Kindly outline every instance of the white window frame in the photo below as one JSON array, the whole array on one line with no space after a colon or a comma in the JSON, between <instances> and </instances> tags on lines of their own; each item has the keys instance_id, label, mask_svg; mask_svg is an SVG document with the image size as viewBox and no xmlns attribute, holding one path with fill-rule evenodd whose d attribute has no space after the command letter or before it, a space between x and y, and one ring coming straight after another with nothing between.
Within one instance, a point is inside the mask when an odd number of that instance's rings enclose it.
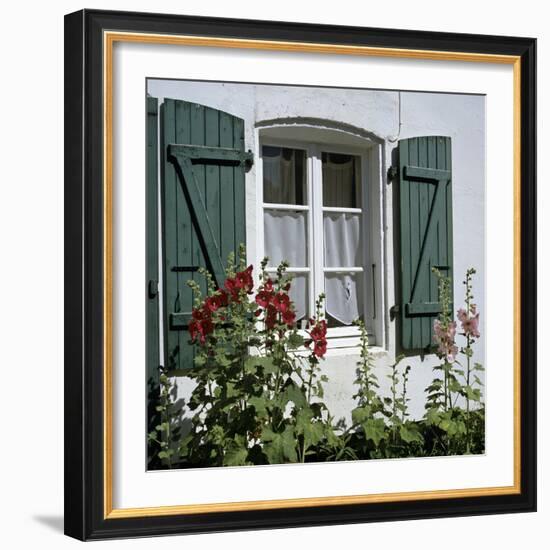
<instances>
[{"instance_id":1,"label":"white window frame","mask_svg":"<svg viewBox=\"0 0 550 550\"><path fill-rule=\"evenodd\" d=\"M310 313L315 312L315 299L325 288L325 272L339 272L346 273L359 272L363 274L363 288L364 318L370 341L378 346L382 344L379 340L381 335L375 335L374 318L380 314L381 299L375 299L383 294L377 284L381 282L381 277L374 281L371 266L382 264L376 260L372 241L381 237L375 222L376 217L370 212L372 187L376 193L379 187L373 180L373 171L369 165L372 154L371 148L376 145L367 143L363 146L333 143L320 143L260 136L258 140L258 161L256 170L257 224L257 249L256 260L258 266L265 255L264 230L264 210L269 209L303 211L307 212L307 220L308 268L288 268L289 273L310 273L308 289L308 307ZM307 205L282 205L263 202L263 172L262 149L263 145L304 150L306 154L306 173ZM330 211L339 212L361 213L363 267L358 268L324 268L324 241L323 214ZM359 156L361 164L361 208L323 207L322 202L322 153L337 153ZM327 333L329 349L339 349L354 348L358 345L359 330L356 326L330 327ZM274 266L267 271L276 272Z\"/></svg>"}]
</instances>

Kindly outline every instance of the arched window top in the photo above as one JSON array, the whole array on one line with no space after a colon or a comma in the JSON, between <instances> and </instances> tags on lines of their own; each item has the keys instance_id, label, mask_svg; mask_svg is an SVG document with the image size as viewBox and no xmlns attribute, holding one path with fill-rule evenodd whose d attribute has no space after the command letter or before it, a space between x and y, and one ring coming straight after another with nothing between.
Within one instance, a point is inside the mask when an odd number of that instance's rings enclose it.
<instances>
[{"instance_id":1,"label":"arched window top","mask_svg":"<svg viewBox=\"0 0 550 550\"><path fill-rule=\"evenodd\" d=\"M382 143L382 139L373 133L361 128L348 124L320 118L292 117L267 120L258 122L256 126L262 139L270 138L278 140L288 139L320 144L335 144L356 147L363 147Z\"/></svg>"}]
</instances>

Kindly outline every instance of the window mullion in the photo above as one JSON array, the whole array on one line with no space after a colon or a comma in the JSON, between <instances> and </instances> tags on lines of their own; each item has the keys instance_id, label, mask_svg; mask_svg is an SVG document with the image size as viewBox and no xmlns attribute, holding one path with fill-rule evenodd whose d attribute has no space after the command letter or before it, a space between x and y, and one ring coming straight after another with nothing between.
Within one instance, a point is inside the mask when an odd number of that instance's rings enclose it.
<instances>
[{"instance_id":1,"label":"window mullion","mask_svg":"<svg viewBox=\"0 0 550 550\"><path fill-rule=\"evenodd\" d=\"M320 149L317 147L312 147L312 200L313 233L313 271L312 269L313 278L314 295L313 302L320 294L325 292L324 271L324 243L322 186L322 162Z\"/></svg>"}]
</instances>

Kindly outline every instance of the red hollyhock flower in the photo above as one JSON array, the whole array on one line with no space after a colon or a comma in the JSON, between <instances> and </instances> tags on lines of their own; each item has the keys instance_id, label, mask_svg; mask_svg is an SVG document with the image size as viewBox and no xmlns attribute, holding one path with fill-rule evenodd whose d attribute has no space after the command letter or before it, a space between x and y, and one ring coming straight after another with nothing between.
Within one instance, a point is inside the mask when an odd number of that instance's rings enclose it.
<instances>
[{"instance_id":1,"label":"red hollyhock flower","mask_svg":"<svg viewBox=\"0 0 550 550\"><path fill-rule=\"evenodd\" d=\"M307 348L312 343L314 343L313 350L314 355L320 358L324 356L327 350L327 342L326 337L327 329L327 325L325 320L321 320L316 322L312 319L309 319L310 325L313 325L309 333L312 340L307 340L305 344Z\"/></svg>"},{"instance_id":2,"label":"red hollyhock flower","mask_svg":"<svg viewBox=\"0 0 550 550\"><path fill-rule=\"evenodd\" d=\"M272 293L265 290L260 290L257 294L255 298L256 303L261 307L266 308L271 302L273 295Z\"/></svg>"},{"instance_id":3,"label":"red hollyhock flower","mask_svg":"<svg viewBox=\"0 0 550 550\"><path fill-rule=\"evenodd\" d=\"M280 290L273 298L272 302L275 308L279 311L284 313L290 309L290 304L291 304L289 296Z\"/></svg>"},{"instance_id":4,"label":"red hollyhock flower","mask_svg":"<svg viewBox=\"0 0 550 550\"><path fill-rule=\"evenodd\" d=\"M207 298L206 298L204 306L206 310L210 312L214 312L223 307L227 306L228 300L227 294L223 291L217 291L219 292Z\"/></svg>"},{"instance_id":5,"label":"red hollyhock flower","mask_svg":"<svg viewBox=\"0 0 550 550\"><path fill-rule=\"evenodd\" d=\"M270 329L274 328L275 325L277 321L277 311L274 306L270 304L267 308L266 311L265 323L267 328Z\"/></svg>"},{"instance_id":6,"label":"red hollyhock flower","mask_svg":"<svg viewBox=\"0 0 550 550\"><path fill-rule=\"evenodd\" d=\"M251 293L254 285L252 273L253 267L251 264L246 270L236 273L235 280L235 284L237 288L245 290L247 293Z\"/></svg>"},{"instance_id":7,"label":"red hollyhock flower","mask_svg":"<svg viewBox=\"0 0 550 550\"><path fill-rule=\"evenodd\" d=\"M220 307L225 307L227 306L229 302L229 298L226 292L222 289L218 289L217 294L219 298Z\"/></svg>"},{"instance_id":8,"label":"red hollyhock flower","mask_svg":"<svg viewBox=\"0 0 550 550\"><path fill-rule=\"evenodd\" d=\"M188 329L190 334L190 336L192 341L195 341L199 333L198 328L199 322L194 320L189 323Z\"/></svg>"},{"instance_id":9,"label":"red hollyhock flower","mask_svg":"<svg viewBox=\"0 0 550 550\"><path fill-rule=\"evenodd\" d=\"M227 293L223 290L219 289L215 294L205 300L205 306L211 311L216 311L219 309L228 305L229 299Z\"/></svg>"},{"instance_id":10,"label":"red hollyhock flower","mask_svg":"<svg viewBox=\"0 0 550 550\"><path fill-rule=\"evenodd\" d=\"M327 350L327 343L325 339L321 340L316 341L314 347L313 352L316 356L320 358L324 356Z\"/></svg>"},{"instance_id":11,"label":"red hollyhock flower","mask_svg":"<svg viewBox=\"0 0 550 550\"><path fill-rule=\"evenodd\" d=\"M288 310L283 312L282 314L282 318L283 322L289 326L289 327L293 325L295 321L296 317L295 313L291 310L290 309Z\"/></svg>"},{"instance_id":12,"label":"red hollyhock flower","mask_svg":"<svg viewBox=\"0 0 550 550\"><path fill-rule=\"evenodd\" d=\"M192 311L192 315L193 319L199 321L203 319L207 318L211 315L210 314L209 310L205 308L194 308Z\"/></svg>"},{"instance_id":13,"label":"red hollyhock flower","mask_svg":"<svg viewBox=\"0 0 550 550\"><path fill-rule=\"evenodd\" d=\"M269 278L268 278L265 283L264 286L264 290L270 293L274 292L273 291L273 281Z\"/></svg>"},{"instance_id":14,"label":"red hollyhock flower","mask_svg":"<svg viewBox=\"0 0 550 550\"><path fill-rule=\"evenodd\" d=\"M237 287L236 280L233 278L229 278L225 281L224 285L226 289L231 297L232 300L236 302L240 302L239 293L239 288Z\"/></svg>"},{"instance_id":15,"label":"red hollyhock flower","mask_svg":"<svg viewBox=\"0 0 550 550\"><path fill-rule=\"evenodd\" d=\"M321 320L315 324L315 326L311 329L310 334L311 338L315 341L325 339L327 331L327 326L325 320Z\"/></svg>"},{"instance_id":16,"label":"red hollyhock flower","mask_svg":"<svg viewBox=\"0 0 550 550\"><path fill-rule=\"evenodd\" d=\"M189 332L192 340L195 341L198 336L200 344L204 344L206 340L206 336L213 332L214 326L210 318L206 318L201 320L194 320L189 323Z\"/></svg>"}]
</instances>

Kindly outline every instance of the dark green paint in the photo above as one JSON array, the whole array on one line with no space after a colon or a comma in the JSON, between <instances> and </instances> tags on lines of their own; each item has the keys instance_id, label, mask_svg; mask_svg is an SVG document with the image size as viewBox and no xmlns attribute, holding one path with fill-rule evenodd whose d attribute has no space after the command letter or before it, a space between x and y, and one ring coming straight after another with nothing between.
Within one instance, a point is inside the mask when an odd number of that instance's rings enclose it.
<instances>
[{"instance_id":1,"label":"dark green paint","mask_svg":"<svg viewBox=\"0 0 550 550\"><path fill-rule=\"evenodd\" d=\"M436 267L444 274L452 277L452 250L451 141L449 137L431 136L405 139L400 141L398 151L400 248L401 252L400 297L403 307L399 307L401 323L401 348L406 351L426 351L433 343L433 322L440 309L437 282L431 268Z\"/></svg>"},{"instance_id":2,"label":"dark green paint","mask_svg":"<svg viewBox=\"0 0 550 550\"><path fill-rule=\"evenodd\" d=\"M169 155L186 158L191 160L194 165L200 163L207 164L211 161L213 165L235 165L251 163L254 155L250 152L246 152L230 148L211 147L203 146L189 146L174 144L168 145Z\"/></svg>"},{"instance_id":3,"label":"dark green paint","mask_svg":"<svg viewBox=\"0 0 550 550\"><path fill-rule=\"evenodd\" d=\"M186 282L192 277L206 292L206 280L198 271L199 266L207 268L221 287L224 280L224 263L229 252L237 252L239 244L245 242L245 173L252 161L252 155L244 150L244 121L229 114L199 104L165 98L162 108L163 140L162 146L163 166L162 190L164 214L163 219L165 361L171 370L180 371L191 368L193 359L193 348L189 341L188 326L193 305L193 295Z\"/></svg>"},{"instance_id":4,"label":"dark green paint","mask_svg":"<svg viewBox=\"0 0 550 550\"><path fill-rule=\"evenodd\" d=\"M146 135L147 139L146 204L146 281L145 289L146 299L146 357L147 381L156 386L159 380L159 366L160 362L159 349L159 309L158 286L159 275L158 268L158 187L158 103L156 98L147 97L147 106Z\"/></svg>"}]
</instances>

